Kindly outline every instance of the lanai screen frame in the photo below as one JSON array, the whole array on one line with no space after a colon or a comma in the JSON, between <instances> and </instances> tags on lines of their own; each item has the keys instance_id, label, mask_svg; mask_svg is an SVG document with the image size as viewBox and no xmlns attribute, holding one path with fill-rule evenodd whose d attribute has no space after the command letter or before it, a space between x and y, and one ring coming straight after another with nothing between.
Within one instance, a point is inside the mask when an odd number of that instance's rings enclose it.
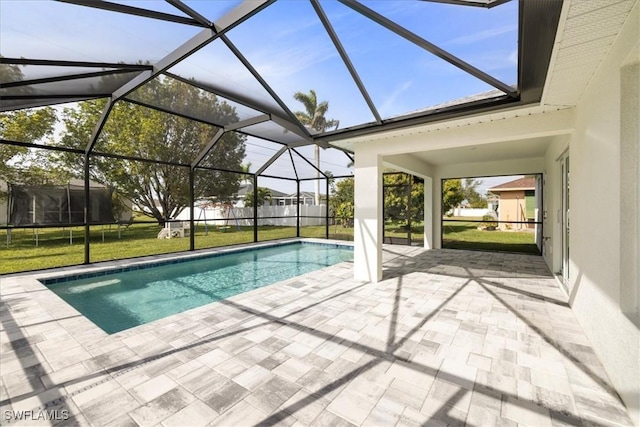
<instances>
[{"instance_id":1,"label":"lanai screen frame","mask_svg":"<svg viewBox=\"0 0 640 427\"><path fill-rule=\"evenodd\" d=\"M255 188L263 171L281 155L300 146L314 145L341 149L333 143L364 135L458 117L536 103L540 101L562 6L562 0L519 1L518 85L514 89L355 0L339 0L342 4L429 52L496 88L502 95L424 110L383 120L358 73L326 15L319 0L309 0L316 14L375 119L372 123L313 134L302 124L274 90L225 34L230 30L271 5L275 0L245 1L214 23L180 0L165 0L184 13L186 17L106 1L96 2L85 0L57 0L66 3L183 24L203 28L199 33L157 62L151 65L15 58L0 58L0 64L25 65L46 65L62 67L91 67L101 71L4 84L2 88L22 85L59 82L101 75L111 75L137 71L138 75L110 93L2 96L4 100L20 104L0 105L0 111L6 111L94 99L107 99L107 104L84 150L2 139L0 143L38 149L64 151L84 156L85 214L85 236L84 263L90 263L89 179L92 155L118 159L167 164L172 166L189 167L190 193L190 251L195 250L194 187L194 175L201 161L225 132L233 131L261 138L281 145L282 149L255 173L243 173L251 176ZM131 102L191 120L215 126L219 129L215 137L190 164L162 162L117 154L95 152L96 143L112 109L120 101ZM145 84L162 75L176 79L253 109L260 113L254 117L224 126L133 100L127 96ZM170 68L200 49L218 39L226 45L272 98L280 109L275 109L220 88L189 80L169 72ZM243 131L249 125L272 121L299 137L299 143L277 141ZM508 0L424 0L465 6L491 8L503 4ZM329 176L311 164L327 184L326 238L329 236ZM254 241L258 241L257 192L254 190ZM296 174L298 200L300 182L311 178L300 179ZM225 172L242 173L223 169L205 168ZM298 223L296 236L300 235L298 207ZM354 178L346 175L331 178Z\"/></svg>"}]
</instances>

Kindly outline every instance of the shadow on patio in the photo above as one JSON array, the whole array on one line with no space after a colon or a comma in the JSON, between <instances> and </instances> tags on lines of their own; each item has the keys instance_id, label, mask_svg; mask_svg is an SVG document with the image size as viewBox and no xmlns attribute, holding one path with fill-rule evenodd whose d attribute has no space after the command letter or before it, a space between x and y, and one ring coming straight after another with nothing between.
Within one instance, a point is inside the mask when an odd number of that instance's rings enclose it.
<instances>
[{"instance_id":1,"label":"shadow on patio","mask_svg":"<svg viewBox=\"0 0 640 427\"><path fill-rule=\"evenodd\" d=\"M569 308L566 296L559 290L541 258L536 256L444 250L434 251L405 247L385 247L384 281L376 284L361 284L350 279L351 270L330 268L303 277L301 284L295 280L209 305L193 322L184 321L185 332L196 323L228 324L186 344L171 344L181 323L142 327L109 337L116 344L114 353L127 347L126 357L104 354L82 363L94 366L94 372L52 385L77 390L55 398L55 402L77 401L81 394L110 380L118 383L111 393L128 394L127 415L139 424L181 420L187 424L193 406L205 404L213 425L246 424L269 425L299 423L317 425L363 424L386 425L516 425L631 425L630 419ZM95 408L106 403L98 396L89 402L80 398L78 417L96 424L110 419ZM144 401L141 390L161 377L167 392ZM30 398L33 392L2 400L0 406ZM149 414L161 404L171 409L155 415ZM131 384L130 377L143 374L141 379Z\"/></svg>"}]
</instances>

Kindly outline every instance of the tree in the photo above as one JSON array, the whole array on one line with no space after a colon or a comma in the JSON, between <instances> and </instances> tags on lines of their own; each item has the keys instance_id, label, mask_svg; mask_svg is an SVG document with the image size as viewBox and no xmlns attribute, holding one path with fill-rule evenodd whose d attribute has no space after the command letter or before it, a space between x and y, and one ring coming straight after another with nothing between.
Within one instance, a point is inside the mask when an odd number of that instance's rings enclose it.
<instances>
[{"instance_id":1,"label":"tree","mask_svg":"<svg viewBox=\"0 0 640 427\"><path fill-rule=\"evenodd\" d=\"M131 103L120 101L114 106L95 145L95 151L129 156L165 162L173 162L189 165L213 138L217 131L215 127ZM189 167L129 160L118 160L101 156L91 156L91 179L113 188L122 196L129 199L147 215L156 219L162 224L167 219L173 218L189 204ZM151 81L135 92L136 99L151 105L160 105L170 110L189 111L196 117L207 117L216 123L231 123L238 120L235 109L212 94L173 79L164 78ZM104 100L82 102L77 108L64 109L63 122L66 127L59 144L68 147L85 148L105 105ZM194 191L195 198L210 198L220 201L230 201L238 191L241 175L206 169L196 169ZM215 147L199 166L231 170L240 170L245 151L245 137L238 133L228 132L217 142ZM60 153L58 158L70 171L82 171L83 160L81 156Z\"/></svg>"},{"instance_id":2,"label":"tree","mask_svg":"<svg viewBox=\"0 0 640 427\"><path fill-rule=\"evenodd\" d=\"M50 107L26 109L0 113L0 138L13 141L36 143L53 136L54 128L57 121L56 111ZM14 145L0 144L0 179L12 183L19 182L25 184L34 184L43 182L51 179L48 168L43 167L42 155L31 153L28 148ZM18 65L0 64L0 81L5 82L19 81L25 79ZM28 85L12 91L21 94L28 94L30 91Z\"/></svg>"},{"instance_id":3,"label":"tree","mask_svg":"<svg viewBox=\"0 0 640 427\"><path fill-rule=\"evenodd\" d=\"M272 201L272 195L271 190L265 187L258 187L257 194L258 206L261 206L268 202ZM253 189L245 194L244 203L246 207L253 207L254 198L254 194Z\"/></svg>"},{"instance_id":4,"label":"tree","mask_svg":"<svg viewBox=\"0 0 640 427\"><path fill-rule=\"evenodd\" d=\"M442 192L443 210L445 214L453 209L459 205L464 199L464 193L461 180L459 179L448 179L444 180Z\"/></svg>"},{"instance_id":5,"label":"tree","mask_svg":"<svg viewBox=\"0 0 640 427\"><path fill-rule=\"evenodd\" d=\"M337 129L339 125L339 121L334 119L327 119L325 116L329 107L328 101L318 102L316 93L312 88L308 94L301 92L294 93L294 99L302 103L306 111L298 111L294 113L295 115L302 124L318 132L323 132L329 128L334 127ZM316 204L319 204L320 195L319 184L319 172L316 171L315 193ZM314 150L316 170L319 170L319 146L315 145Z\"/></svg>"},{"instance_id":6,"label":"tree","mask_svg":"<svg viewBox=\"0 0 640 427\"><path fill-rule=\"evenodd\" d=\"M337 128L339 125L339 121L334 119L327 119L325 116L329 107L328 101L323 101L318 104L316 92L312 89L311 89L308 94L301 92L296 92L294 95L294 99L302 103L306 111L298 111L294 113L295 115L302 124L309 127L315 131L322 132L329 128L333 127Z\"/></svg>"},{"instance_id":7,"label":"tree","mask_svg":"<svg viewBox=\"0 0 640 427\"><path fill-rule=\"evenodd\" d=\"M331 186L330 209L333 215L336 219L336 224L339 223L344 227L348 227L353 226L354 210L354 178L347 178L335 182L335 185Z\"/></svg>"},{"instance_id":8,"label":"tree","mask_svg":"<svg viewBox=\"0 0 640 427\"><path fill-rule=\"evenodd\" d=\"M52 136L57 118L55 110L49 106L44 108L13 111L5 113L0 113L0 138L15 141L35 143ZM0 179L11 183L33 184L45 182L53 177L47 173L50 169L43 167L44 158L43 153L31 151L26 147L4 144L0 144Z\"/></svg>"},{"instance_id":9,"label":"tree","mask_svg":"<svg viewBox=\"0 0 640 427\"><path fill-rule=\"evenodd\" d=\"M383 182L385 186L384 203L385 219L390 218L396 222L407 224L409 217L412 222L422 222L424 219L424 184L415 180L411 184L411 194L408 198L409 179L414 180L413 176L403 173L392 173L383 176Z\"/></svg>"},{"instance_id":10,"label":"tree","mask_svg":"<svg viewBox=\"0 0 640 427\"><path fill-rule=\"evenodd\" d=\"M464 199L468 201L469 207L476 208L483 208L487 206L487 201L485 197L478 193L477 189L482 183L482 181L475 178L465 178L463 183L463 187Z\"/></svg>"}]
</instances>

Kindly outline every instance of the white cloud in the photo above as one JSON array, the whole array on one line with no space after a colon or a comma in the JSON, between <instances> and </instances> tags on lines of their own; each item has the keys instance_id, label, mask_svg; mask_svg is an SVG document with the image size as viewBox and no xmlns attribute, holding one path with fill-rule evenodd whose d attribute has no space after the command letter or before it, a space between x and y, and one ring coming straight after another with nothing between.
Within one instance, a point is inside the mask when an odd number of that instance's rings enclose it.
<instances>
[{"instance_id":1,"label":"white cloud","mask_svg":"<svg viewBox=\"0 0 640 427\"><path fill-rule=\"evenodd\" d=\"M286 48L281 50L275 49L263 49L247 54L247 57L258 71L266 78L269 76L276 77L280 79L286 79L304 70L312 67L330 58L338 55L333 46L323 46L319 43L311 43L305 45L297 44L293 44Z\"/></svg>"},{"instance_id":2,"label":"white cloud","mask_svg":"<svg viewBox=\"0 0 640 427\"><path fill-rule=\"evenodd\" d=\"M517 24L512 24L499 27L481 31L471 34L459 37L452 39L444 44L452 44L463 45L475 43L479 41L485 40L496 37L500 36L507 33L512 32L517 30Z\"/></svg>"},{"instance_id":3,"label":"white cloud","mask_svg":"<svg viewBox=\"0 0 640 427\"><path fill-rule=\"evenodd\" d=\"M379 108L380 114L384 116L393 115L398 113L397 110L396 102L400 95L409 89L412 85L414 81L406 81L399 86L395 88L393 92L384 99Z\"/></svg>"}]
</instances>

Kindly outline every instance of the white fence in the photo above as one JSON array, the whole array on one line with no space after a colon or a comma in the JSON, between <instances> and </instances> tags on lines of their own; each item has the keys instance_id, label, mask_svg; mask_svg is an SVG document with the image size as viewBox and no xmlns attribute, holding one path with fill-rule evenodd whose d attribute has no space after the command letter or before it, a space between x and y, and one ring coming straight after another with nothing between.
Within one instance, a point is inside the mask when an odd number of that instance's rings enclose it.
<instances>
[{"instance_id":1,"label":"white fence","mask_svg":"<svg viewBox=\"0 0 640 427\"><path fill-rule=\"evenodd\" d=\"M486 208L453 208L453 216L472 217L481 217L488 213L493 212Z\"/></svg>"},{"instance_id":2,"label":"white fence","mask_svg":"<svg viewBox=\"0 0 640 427\"><path fill-rule=\"evenodd\" d=\"M223 226L252 226L254 211L253 207L222 207L204 208L194 207L194 218L197 222L197 224L222 227ZM290 226L295 227L297 223L297 206L293 205L287 206L263 206L258 208L258 225ZM325 225L326 205L300 205L300 226ZM190 213L189 209L185 209L175 218L184 221L190 220ZM315 218L307 218L307 216L313 217Z\"/></svg>"}]
</instances>

